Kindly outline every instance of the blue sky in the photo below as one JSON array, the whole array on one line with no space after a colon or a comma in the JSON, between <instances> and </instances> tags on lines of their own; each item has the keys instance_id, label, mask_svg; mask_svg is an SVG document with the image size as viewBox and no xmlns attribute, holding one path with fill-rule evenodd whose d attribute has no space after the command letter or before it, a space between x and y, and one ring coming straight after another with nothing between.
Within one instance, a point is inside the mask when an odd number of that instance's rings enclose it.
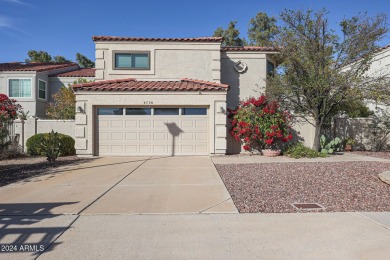
<instances>
[{"instance_id":1,"label":"blue sky","mask_svg":"<svg viewBox=\"0 0 390 260\"><path fill-rule=\"evenodd\" d=\"M382 12L390 16L390 0L341 0L337 1L313 0L292 0L254 1L250 0L240 1L226 0L222 1L204 0L187 1L183 0L170 0L158 1L144 0L140 1L122 0L98 0L92 1L68 0L0 0L0 62L23 61L27 56L27 51L31 49L44 50L53 55L62 55L74 61L76 52L79 52L94 60L94 45L91 39L92 35L136 36L151 37L192 37L212 35L213 31L220 26L226 27L230 20L236 20L242 36L246 36L248 21L260 11L266 12L272 16L278 16L283 9L320 9L324 7L330 12L329 17L331 23L335 25L344 17L349 17L356 14L360 11L367 11L370 16ZM390 43L389 35L381 44L386 45Z\"/></svg>"}]
</instances>

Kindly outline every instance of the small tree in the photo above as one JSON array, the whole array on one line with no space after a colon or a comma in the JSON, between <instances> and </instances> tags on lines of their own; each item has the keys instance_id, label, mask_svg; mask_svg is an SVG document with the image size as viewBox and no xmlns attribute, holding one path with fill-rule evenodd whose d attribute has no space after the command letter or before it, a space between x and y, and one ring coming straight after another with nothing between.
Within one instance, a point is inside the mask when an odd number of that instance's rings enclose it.
<instances>
[{"instance_id":1,"label":"small tree","mask_svg":"<svg viewBox=\"0 0 390 260\"><path fill-rule=\"evenodd\" d=\"M305 11L293 11L287 10L281 13L281 18L285 25L281 30L277 40L278 44L281 48L281 58L283 62L279 70L280 74L268 79L267 89L268 93L284 101L284 105L297 113L301 113L304 119L315 127L313 149L318 151L321 132L329 122L336 107L343 103L355 102L361 99L378 86L379 78L368 79L365 75L372 61L371 55L378 47L376 43L382 39L388 30L385 15L381 14L374 17L367 17L364 13L349 19L344 19L341 23L341 29L343 36L339 37L329 25L326 10L315 12L311 10ZM354 62L359 58L359 62Z\"/></svg>"},{"instance_id":2,"label":"small tree","mask_svg":"<svg viewBox=\"0 0 390 260\"><path fill-rule=\"evenodd\" d=\"M275 38L279 31L279 27L276 24L277 20L273 17L269 17L266 13L260 12L255 17L251 19L249 23L248 34L249 41L250 45L265 46L270 46L274 45Z\"/></svg>"},{"instance_id":3,"label":"small tree","mask_svg":"<svg viewBox=\"0 0 390 260\"><path fill-rule=\"evenodd\" d=\"M52 101L47 105L46 110L46 114L47 118L52 119L75 119L75 95L72 88L69 86L76 84L86 83L90 81L80 77L77 81L75 81L67 87L63 86L58 92L52 95Z\"/></svg>"},{"instance_id":4,"label":"small tree","mask_svg":"<svg viewBox=\"0 0 390 260\"><path fill-rule=\"evenodd\" d=\"M292 139L289 122L291 118L290 114L286 111L283 111L276 101L269 102L266 97L263 95L258 98L250 98L239 103L241 104L234 110L229 110L229 117L231 120L232 127L230 133L237 141L241 141L244 145L243 148L246 150L262 149L265 147L278 147L280 142L287 142Z\"/></svg>"},{"instance_id":5,"label":"small tree","mask_svg":"<svg viewBox=\"0 0 390 260\"><path fill-rule=\"evenodd\" d=\"M75 117L75 95L72 89L68 87L62 86L58 92L52 95L52 100L48 105L46 109L46 114L47 118L52 119L74 119Z\"/></svg>"},{"instance_id":6,"label":"small tree","mask_svg":"<svg viewBox=\"0 0 390 260\"><path fill-rule=\"evenodd\" d=\"M41 144L40 145L40 149L50 163L54 163L57 158L61 155L60 150L61 152L61 139L58 133L53 130L44 137Z\"/></svg>"},{"instance_id":7,"label":"small tree","mask_svg":"<svg viewBox=\"0 0 390 260\"><path fill-rule=\"evenodd\" d=\"M24 60L28 63L31 62L54 62L58 63L69 62L71 61L67 59L63 56L56 56L52 57L48 52L44 51L29 50L28 53L29 59Z\"/></svg>"},{"instance_id":8,"label":"small tree","mask_svg":"<svg viewBox=\"0 0 390 260\"><path fill-rule=\"evenodd\" d=\"M18 115L21 111L22 109L20 105L16 104L16 100L11 99L10 100L8 96L4 94L0 94L0 148L3 149L8 146L9 143L7 139L9 134L8 129L8 124L18 117Z\"/></svg>"},{"instance_id":9,"label":"small tree","mask_svg":"<svg viewBox=\"0 0 390 260\"><path fill-rule=\"evenodd\" d=\"M240 33L236 26L237 21L231 21L228 26L226 30L221 27L217 28L212 36L217 37L222 37L225 39L222 43L223 46L242 46L246 45L244 40L239 37Z\"/></svg>"}]
</instances>

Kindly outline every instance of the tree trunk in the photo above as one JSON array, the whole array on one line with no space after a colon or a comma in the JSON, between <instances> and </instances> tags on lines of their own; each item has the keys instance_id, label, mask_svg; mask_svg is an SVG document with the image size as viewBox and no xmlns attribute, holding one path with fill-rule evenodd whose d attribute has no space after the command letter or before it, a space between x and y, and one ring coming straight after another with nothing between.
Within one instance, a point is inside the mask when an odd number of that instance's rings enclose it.
<instances>
[{"instance_id":1,"label":"tree trunk","mask_svg":"<svg viewBox=\"0 0 390 260\"><path fill-rule=\"evenodd\" d=\"M320 149L320 145L321 129L321 124L317 123L315 125L315 132L313 145L312 149L316 151L319 151Z\"/></svg>"}]
</instances>

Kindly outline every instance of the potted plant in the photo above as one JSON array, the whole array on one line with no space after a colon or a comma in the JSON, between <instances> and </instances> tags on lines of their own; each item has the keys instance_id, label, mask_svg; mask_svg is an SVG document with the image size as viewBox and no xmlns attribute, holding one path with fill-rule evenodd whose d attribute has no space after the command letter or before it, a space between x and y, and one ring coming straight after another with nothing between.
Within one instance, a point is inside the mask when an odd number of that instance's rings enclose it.
<instances>
[{"instance_id":1,"label":"potted plant","mask_svg":"<svg viewBox=\"0 0 390 260\"><path fill-rule=\"evenodd\" d=\"M253 97L241 102L237 108L233 110L229 109L229 119L230 117L232 127L230 133L237 141L241 141L244 150L252 152L258 149L264 156L277 156L281 153L280 144L289 141L293 138L290 132L290 124L291 116L288 111L283 111L277 101L270 101L263 95L258 98L253 98Z\"/></svg>"},{"instance_id":2,"label":"potted plant","mask_svg":"<svg viewBox=\"0 0 390 260\"><path fill-rule=\"evenodd\" d=\"M351 138L348 138L346 141L344 150L348 152L352 151L353 146L355 143L356 142L355 139Z\"/></svg>"}]
</instances>

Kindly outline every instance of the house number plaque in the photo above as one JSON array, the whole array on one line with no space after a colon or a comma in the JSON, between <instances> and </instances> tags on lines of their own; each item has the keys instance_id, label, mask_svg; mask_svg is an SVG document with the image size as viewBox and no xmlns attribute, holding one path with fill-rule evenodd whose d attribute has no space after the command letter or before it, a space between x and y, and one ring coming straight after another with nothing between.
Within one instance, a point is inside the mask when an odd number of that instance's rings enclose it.
<instances>
[{"instance_id":1,"label":"house number plaque","mask_svg":"<svg viewBox=\"0 0 390 260\"><path fill-rule=\"evenodd\" d=\"M153 101L144 101L144 104L147 105L153 105Z\"/></svg>"}]
</instances>

